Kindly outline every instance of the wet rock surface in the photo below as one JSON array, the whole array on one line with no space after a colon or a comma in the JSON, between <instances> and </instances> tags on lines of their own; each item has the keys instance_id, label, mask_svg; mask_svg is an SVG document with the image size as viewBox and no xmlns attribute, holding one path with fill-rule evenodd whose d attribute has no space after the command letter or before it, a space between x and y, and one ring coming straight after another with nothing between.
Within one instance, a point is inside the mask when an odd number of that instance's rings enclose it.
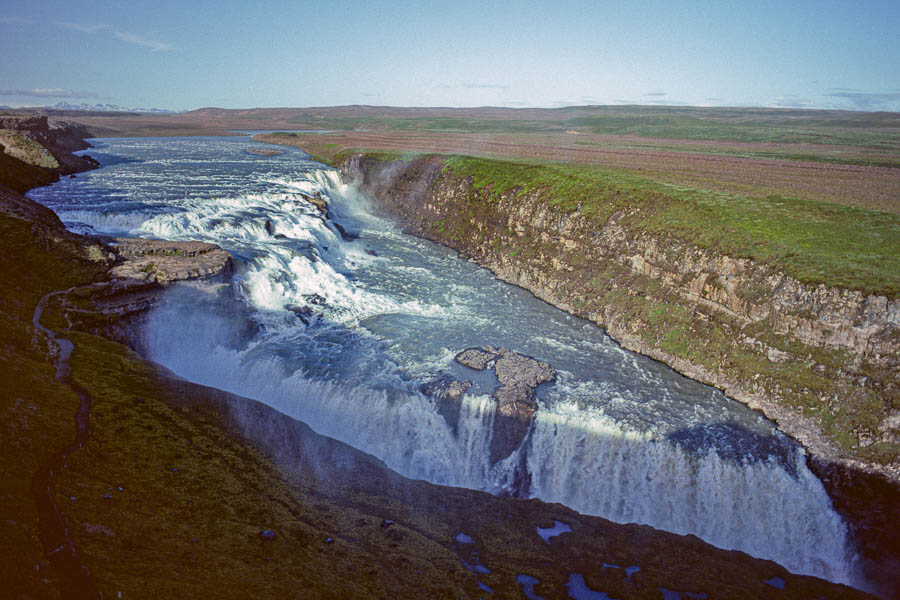
<instances>
[{"instance_id":1,"label":"wet rock surface","mask_svg":"<svg viewBox=\"0 0 900 600\"><path fill-rule=\"evenodd\" d=\"M465 366L478 370L482 370L488 367L497 358L496 354L484 351L478 348L470 348L458 354L455 358L456 362Z\"/></svg>"},{"instance_id":2,"label":"wet rock surface","mask_svg":"<svg viewBox=\"0 0 900 600\"><path fill-rule=\"evenodd\" d=\"M467 381L460 381L445 377L423 384L420 389L423 394L434 398L438 411L451 427L455 436L457 432L462 401L464 395L473 384Z\"/></svg>"},{"instance_id":3,"label":"wet rock surface","mask_svg":"<svg viewBox=\"0 0 900 600\"><path fill-rule=\"evenodd\" d=\"M508 456L518 448L527 434L538 405L534 397L534 390L539 384L555 381L556 373L548 363L539 361L504 348L495 348L490 345L479 348L469 348L458 354L455 359L458 363L476 370L493 369L501 385L491 395L498 402L491 445L491 462L496 462Z\"/></svg>"},{"instance_id":4,"label":"wet rock surface","mask_svg":"<svg viewBox=\"0 0 900 600\"><path fill-rule=\"evenodd\" d=\"M132 280L157 282L164 284L182 280L201 278L230 273L233 267L232 259L229 253L214 244L194 241L180 242L126 238L117 238L112 241L119 256L124 259L110 271L112 278L124 282Z\"/></svg>"},{"instance_id":5,"label":"wet rock surface","mask_svg":"<svg viewBox=\"0 0 900 600\"><path fill-rule=\"evenodd\" d=\"M327 205L327 201L319 195L313 195L305 194L301 192L300 195L302 198L314 206L327 218L329 217L329 213Z\"/></svg>"}]
</instances>

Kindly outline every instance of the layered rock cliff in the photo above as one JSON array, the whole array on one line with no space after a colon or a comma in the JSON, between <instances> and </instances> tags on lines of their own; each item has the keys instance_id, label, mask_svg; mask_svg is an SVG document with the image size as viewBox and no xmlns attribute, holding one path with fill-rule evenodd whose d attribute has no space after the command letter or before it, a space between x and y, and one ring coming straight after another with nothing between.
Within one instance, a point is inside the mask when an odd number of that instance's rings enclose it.
<instances>
[{"instance_id":1,"label":"layered rock cliff","mask_svg":"<svg viewBox=\"0 0 900 600\"><path fill-rule=\"evenodd\" d=\"M97 168L98 163L88 155L78 156L71 153L91 147L84 140L92 135L84 125L56 120L50 121L46 116L0 115L0 170L2 174L2 183L16 191L23 193L29 189L57 181L60 176Z\"/></svg>"},{"instance_id":2,"label":"layered rock cliff","mask_svg":"<svg viewBox=\"0 0 900 600\"><path fill-rule=\"evenodd\" d=\"M346 177L357 180L381 209L399 220L409 232L445 244L554 305L602 325L623 346L665 362L683 374L725 390L728 395L761 410L823 460L853 464L900 482L900 301L896 298L801 282L770 265L724 255L690 245L674 235L652 234L629 227L629 208L621 209L601 224L582 213L551 205L544 190L525 192L516 187L498 195L445 168L441 157L424 157L406 161L389 161L366 155L352 155L339 165Z\"/></svg>"},{"instance_id":3,"label":"layered rock cliff","mask_svg":"<svg viewBox=\"0 0 900 600\"><path fill-rule=\"evenodd\" d=\"M551 304L600 325L625 348L651 356L690 377L724 390L729 396L763 412L810 451L809 464L852 527L868 572L874 579L900 568L900 544L889 534L900 515L900 303L897 298L823 285L805 284L770 265L699 248L671 234L652 234L633 226L636 207L619 209L602 222L553 202L545 188L525 192L519 185L495 194L491 184L476 186L472 178L448 169L442 156L428 156L399 161L363 153L345 156L338 165L346 179L355 181L380 211L399 221L406 231L450 247Z\"/></svg>"}]
</instances>

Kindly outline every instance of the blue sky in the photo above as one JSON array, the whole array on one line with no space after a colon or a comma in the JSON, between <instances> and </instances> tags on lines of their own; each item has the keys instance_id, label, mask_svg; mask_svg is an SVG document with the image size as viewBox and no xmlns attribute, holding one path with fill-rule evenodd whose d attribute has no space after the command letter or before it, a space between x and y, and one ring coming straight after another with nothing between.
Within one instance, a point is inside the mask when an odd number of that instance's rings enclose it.
<instances>
[{"instance_id":1,"label":"blue sky","mask_svg":"<svg viewBox=\"0 0 900 600\"><path fill-rule=\"evenodd\" d=\"M900 1L724 0L667 0L521 2L456 0L444 3L329 0L313 2L277 0L249 2L166 1L142 2L0 0L0 105L48 105L61 101L181 109L215 106L230 108L359 104L406 106L472 106L549 107L586 104L646 104L728 106L771 106L900 111Z\"/></svg>"}]
</instances>

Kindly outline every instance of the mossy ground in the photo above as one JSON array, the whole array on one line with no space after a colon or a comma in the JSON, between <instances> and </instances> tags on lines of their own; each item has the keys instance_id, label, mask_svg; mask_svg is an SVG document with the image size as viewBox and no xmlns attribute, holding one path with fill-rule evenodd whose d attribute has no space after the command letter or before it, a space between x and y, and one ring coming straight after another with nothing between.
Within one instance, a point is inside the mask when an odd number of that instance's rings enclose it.
<instances>
[{"instance_id":1,"label":"mossy ground","mask_svg":"<svg viewBox=\"0 0 900 600\"><path fill-rule=\"evenodd\" d=\"M4 152L9 155L19 159L28 164L40 167L55 169L59 167L60 165L50 152L40 144L16 131L0 129L0 145L4 146Z\"/></svg>"},{"instance_id":2,"label":"mossy ground","mask_svg":"<svg viewBox=\"0 0 900 600\"><path fill-rule=\"evenodd\" d=\"M5 455L0 464L0 515L0 536L6 557L0 561L0 577L10 598L26 593L35 598L48 598L57 596L47 564L43 560L38 534L38 518L30 492L30 480L40 465L61 442L75 437L74 415L79 399L70 389L56 381L46 342L36 335L30 323L33 309L44 293L89 282L103 272L102 264L87 259L82 247L58 231L0 213L0 237L3 241L0 263L0 410L4 426L0 428L0 445ZM12 561L9 552L15 552L16 559Z\"/></svg>"}]
</instances>

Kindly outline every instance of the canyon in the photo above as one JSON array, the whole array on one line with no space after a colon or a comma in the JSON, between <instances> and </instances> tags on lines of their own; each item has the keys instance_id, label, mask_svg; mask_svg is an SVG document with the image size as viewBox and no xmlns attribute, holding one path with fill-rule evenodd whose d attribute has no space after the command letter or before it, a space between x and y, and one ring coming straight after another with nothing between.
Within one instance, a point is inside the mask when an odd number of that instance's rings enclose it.
<instances>
[{"instance_id":1,"label":"canyon","mask_svg":"<svg viewBox=\"0 0 900 600\"><path fill-rule=\"evenodd\" d=\"M897 438L889 417L867 421L848 444L832 438L817 414L798 420L795 407L785 409L782 400L796 389L779 396L778 381L794 381L778 371L761 371L763 381L753 384L727 368L737 354L744 361L749 347L774 367L795 365L799 361L837 382L850 370L853 384L866 390L861 406L894 389L889 372L896 354L896 299L805 285L780 273L762 270L751 261L699 251L672 240L637 234L628 228L628 213L615 215L598 228L581 216L550 210L541 194L502 193L485 204L484 193L465 178L448 172L436 157L411 161L383 160L356 154L340 165L347 181L356 181L381 211L397 219L410 232L445 244L486 266L505 279L570 312L604 325L623 345L663 361L695 379L706 381L753 406L753 396L782 429L801 440L813 454L809 464L824 481L838 508L854 526L866 558L889 570L894 554L883 534L897 514L891 499L894 474L890 450ZM229 396L227 409L204 388L168 379L165 371L93 336L99 333L139 346L141 342L128 335L166 294L167 285L178 279L216 287L227 281L235 265L221 250L194 242L148 242L109 238L82 238L61 229L55 214L12 192L5 205L13 218L43 219L45 233L35 239L49 252L61 252L55 238L83 248L82 258L93 257L93 265L102 266L109 284L95 284L53 306L46 317L51 326L73 332L73 339L92 360L83 364L82 381L90 383L93 371L115 379L118 368L156 381L138 397L154 396L154 410L164 421L162 405L191 407L208 428L209 415L232 414L231 418L212 418L241 444L260 449L282 474L322 472L319 460L305 462L297 447L311 447L298 433L273 434L303 427L260 404ZM641 579L647 567L628 555L616 562L642 564L638 579L629 574L618 584L609 583L619 567L584 567L590 586L627 597L658 597L659 589L688 589L659 564L653 584ZM711 341L736 336L736 347L726 346L722 362L682 361L691 332L701 339L712 330ZM398 477L382 466L372 471L371 483L355 488L356 502L379 508L385 478ZM773 584L743 582L736 587L720 588L730 575L702 585L709 594L735 596L739 589L753 590L758 598L774 593ZM555 583L537 588L545 597L565 596L565 569L536 575ZM409 515L373 508L384 533L409 524ZM491 564L495 575L480 581L503 593L518 594L517 578L504 576ZM92 535L79 534L82 543L98 552L113 540L94 525L84 526ZM458 510L470 511L488 495L462 490ZM559 523L572 525L587 518L592 523L610 523L568 511L557 514ZM387 495L409 500L420 482L404 483ZM612 546L623 552L633 544L634 530L623 530ZM337 500L346 493L341 476L324 475ZM790 592L802 595L798 580L782 571L770 581L788 581ZM466 554L463 564L487 565L488 548L480 543L481 557ZM104 580L118 579L115 566L94 560ZM680 548L681 538L644 527L641 531L659 533L661 543ZM165 498L164 483L148 480L139 484ZM123 402L134 392L127 386L147 384L128 379L120 385ZM132 427L105 416L99 412L102 427ZM487 511L477 527L495 527L496 515ZM545 505L536 500L494 499L498 502L525 502L542 512ZM311 507L300 488L293 488L294 502ZM574 543L571 554L575 561L591 553ZM485 348L496 358L512 358L505 349ZM529 407L528 394L509 403L512 407ZM511 534L507 527L496 530L496 542ZM672 329L687 325L683 339L671 334ZM776 337L767 334L768 323L778 321ZM275 222L262 228L274 236L279 231ZM681 306L689 306L690 321L678 313ZM113 438L101 436L99 443L113 448ZM697 322L713 322L709 329L695 330ZM438 486L439 494L448 499L455 495ZM354 470L356 483L370 480ZM130 528L119 519L116 533ZM450 542L455 548L465 550L465 542ZM721 552L699 542L704 552ZM466 392L451 384L451 395ZM762 288L768 285L779 290L771 295ZM432 572L431 585L444 580ZM434 535L429 524L418 532ZM92 471L82 460L76 469ZM394 590L407 589L394 578ZM327 220L328 211L312 204ZM598 271L607 275L607 281L597 280ZM78 480L66 479L69 490ZM680 560L672 568L686 569ZM119 476L134 478L126 469ZM514 438L523 434L513 426ZM430 500L419 507L427 512ZM170 441L178 445L179 433ZM103 500L92 511L102 510Z\"/></svg>"}]
</instances>

